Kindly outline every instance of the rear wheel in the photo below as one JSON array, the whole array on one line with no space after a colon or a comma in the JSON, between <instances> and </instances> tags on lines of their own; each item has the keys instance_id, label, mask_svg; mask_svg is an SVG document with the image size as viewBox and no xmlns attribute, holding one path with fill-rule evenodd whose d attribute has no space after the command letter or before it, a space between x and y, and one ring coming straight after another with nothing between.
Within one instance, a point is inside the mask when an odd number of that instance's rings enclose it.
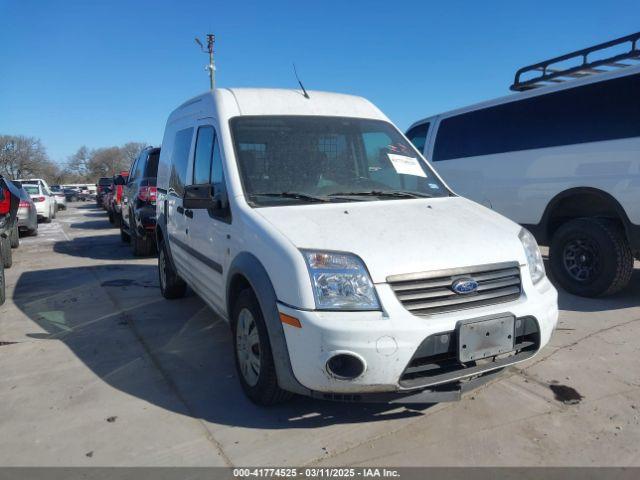
<instances>
[{"instance_id":1,"label":"rear wheel","mask_svg":"<svg viewBox=\"0 0 640 480\"><path fill-rule=\"evenodd\" d=\"M186 292L186 284L182 278L176 272L168 256L165 244L162 241L159 246L158 264L160 288L163 296L168 299L174 299L183 297Z\"/></svg>"},{"instance_id":2,"label":"rear wheel","mask_svg":"<svg viewBox=\"0 0 640 480\"><path fill-rule=\"evenodd\" d=\"M4 268L1 262L0 263L0 305L4 305L6 297L5 287L5 283Z\"/></svg>"},{"instance_id":3,"label":"rear wheel","mask_svg":"<svg viewBox=\"0 0 640 480\"><path fill-rule=\"evenodd\" d=\"M235 360L240 382L244 392L254 403L261 405L271 405L283 402L291 398L292 394L279 387L267 330L260 306L252 290L246 288L238 296L234 303L231 324L234 341Z\"/></svg>"},{"instance_id":4,"label":"rear wheel","mask_svg":"<svg viewBox=\"0 0 640 480\"><path fill-rule=\"evenodd\" d=\"M12 265L12 256L11 243L9 238L4 238L0 237L0 256L2 259L2 263L5 268L10 268Z\"/></svg>"},{"instance_id":5,"label":"rear wheel","mask_svg":"<svg viewBox=\"0 0 640 480\"><path fill-rule=\"evenodd\" d=\"M555 233L550 244L550 262L553 275L562 288L575 295L590 297L609 295L618 292L629 283L633 270L633 256L622 227L613 220L601 218L580 218L565 223Z\"/></svg>"},{"instance_id":6,"label":"rear wheel","mask_svg":"<svg viewBox=\"0 0 640 480\"><path fill-rule=\"evenodd\" d=\"M109 211L108 214L108 218L110 223L113 224L115 220L113 212Z\"/></svg>"},{"instance_id":7,"label":"rear wheel","mask_svg":"<svg viewBox=\"0 0 640 480\"><path fill-rule=\"evenodd\" d=\"M9 238L10 238L10 242L11 248L18 248L20 243L20 239L19 232L17 225L15 225L13 229Z\"/></svg>"},{"instance_id":8,"label":"rear wheel","mask_svg":"<svg viewBox=\"0 0 640 480\"><path fill-rule=\"evenodd\" d=\"M122 219L121 214L115 213L113 215L114 220L113 223L115 227L120 227L122 223Z\"/></svg>"},{"instance_id":9,"label":"rear wheel","mask_svg":"<svg viewBox=\"0 0 640 480\"><path fill-rule=\"evenodd\" d=\"M130 243L133 255L136 256L148 256L152 253L153 247L153 243L152 239L148 236L141 236L134 230L132 229L130 239L131 237L131 243Z\"/></svg>"}]
</instances>

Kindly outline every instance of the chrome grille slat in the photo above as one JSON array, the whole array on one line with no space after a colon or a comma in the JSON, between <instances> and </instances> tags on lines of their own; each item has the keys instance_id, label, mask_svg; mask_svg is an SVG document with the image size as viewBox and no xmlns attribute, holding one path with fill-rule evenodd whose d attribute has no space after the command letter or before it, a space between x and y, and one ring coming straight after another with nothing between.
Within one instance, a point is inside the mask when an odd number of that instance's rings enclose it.
<instances>
[{"instance_id":1,"label":"chrome grille slat","mask_svg":"<svg viewBox=\"0 0 640 480\"><path fill-rule=\"evenodd\" d=\"M494 304L517 299L521 293L521 282L519 266L517 262L505 263L447 270L435 272L439 276L434 276L434 272L428 272L390 276L387 280L398 299L406 309L417 315L425 315ZM471 277L479 284L476 293L464 295L455 293L450 287L457 278Z\"/></svg>"}]
</instances>

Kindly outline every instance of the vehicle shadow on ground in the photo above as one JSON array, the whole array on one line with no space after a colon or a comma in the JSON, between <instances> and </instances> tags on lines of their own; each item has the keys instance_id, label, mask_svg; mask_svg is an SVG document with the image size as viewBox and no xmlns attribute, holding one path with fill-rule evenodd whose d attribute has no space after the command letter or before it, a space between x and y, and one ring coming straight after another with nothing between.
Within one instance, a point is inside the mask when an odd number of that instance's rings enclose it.
<instances>
[{"instance_id":1,"label":"vehicle shadow on ground","mask_svg":"<svg viewBox=\"0 0 640 480\"><path fill-rule=\"evenodd\" d=\"M113 264L87 267L65 268L22 273L15 288L14 301L18 307L46 332L28 334L33 338L50 341L61 341L90 369L101 379L113 387L168 410L225 425L269 429L294 428L312 428L334 424L356 423L422 415L429 405L415 405L410 409L388 404L359 404L336 403L295 396L289 403L269 408L255 406L243 395L235 370L230 332L226 323L217 317L194 293L175 301L167 301L159 294L156 267L148 265Z\"/></svg>"},{"instance_id":2,"label":"vehicle shadow on ground","mask_svg":"<svg viewBox=\"0 0 640 480\"><path fill-rule=\"evenodd\" d=\"M593 298L589 298L573 295L567 292L554 282L547 256L545 254L545 267L547 274L558 290L558 301L559 309L567 311L584 312L595 312L616 310L638 306L640 303L640 269L637 262L631 280L626 288L616 294L604 297Z\"/></svg>"},{"instance_id":3,"label":"vehicle shadow on ground","mask_svg":"<svg viewBox=\"0 0 640 480\"><path fill-rule=\"evenodd\" d=\"M72 240L58 241L53 245L53 250L57 253L73 256L101 260L118 260L133 259L129 245L120 241L119 233L112 233L114 234L76 237Z\"/></svg>"},{"instance_id":4,"label":"vehicle shadow on ground","mask_svg":"<svg viewBox=\"0 0 640 480\"><path fill-rule=\"evenodd\" d=\"M69 226L74 229L93 230L98 230L113 229L119 230L110 223L106 217L102 220L91 220L71 223Z\"/></svg>"}]
</instances>

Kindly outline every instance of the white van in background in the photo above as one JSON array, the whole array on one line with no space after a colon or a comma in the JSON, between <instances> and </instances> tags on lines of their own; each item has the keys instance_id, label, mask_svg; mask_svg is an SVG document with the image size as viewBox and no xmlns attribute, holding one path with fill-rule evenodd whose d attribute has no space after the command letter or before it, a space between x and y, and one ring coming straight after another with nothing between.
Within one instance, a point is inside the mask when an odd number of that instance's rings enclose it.
<instances>
[{"instance_id":1,"label":"white van in background","mask_svg":"<svg viewBox=\"0 0 640 480\"><path fill-rule=\"evenodd\" d=\"M187 101L171 113L166 125L157 174L157 236L160 288L165 298L181 298L188 284L217 314L230 322L238 377L246 394L256 403L269 404L287 399L291 392L337 400L360 401L430 402L455 399L509 365L532 357L548 342L558 318L557 292L547 279L534 236L503 216L452 193L407 140L379 109L363 98L329 93L265 89L218 89Z\"/></svg>"},{"instance_id":2,"label":"white van in background","mask_svg":"<svg viewBox=\"0 0 640 480\"><path fill-rule=\"evenodd\" d=\"M457 193L490 207L529 229L541 244L550 245L550 264L555 279L566 291L583 296L596 296L614 293L626 286L633 272L633 257L640 258L640 64L640 32L629 36L545 61L519 70L511 88L520 93L430 117L412 124L406 135ZM616 55L592 61L592 55L605 51L610 54Z\"/></svg>"}]
</instances>

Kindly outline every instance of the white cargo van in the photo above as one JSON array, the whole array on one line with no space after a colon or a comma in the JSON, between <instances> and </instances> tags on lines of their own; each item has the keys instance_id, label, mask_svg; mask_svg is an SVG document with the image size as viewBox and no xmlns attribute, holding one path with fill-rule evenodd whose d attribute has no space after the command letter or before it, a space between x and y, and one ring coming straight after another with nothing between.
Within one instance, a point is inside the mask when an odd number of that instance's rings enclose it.
<instances>
[{"instance_id":1,"label":"white cargo van","mask_svg":"<svg viewBox=\"0 0 640 480\"><path fill-rule=\"evenodd\" d=\"M457 193L490 207L529 229L541 244L550 245L550 263L554 278L567 291L584 297L616 293L627 285L633 272L633 257L640 259L640 63L640 33L548 60L519 70L512 88L516 94L426 118L413 124L406 134Z\"/></svg>"},{"instance_id":2,"label":"white cargo van","mask_svg":"<svg viewBox=\"0 0 640 480\"><path fill-rule=\"evenodd\" d=\"M501 215L452 193L407 139L374 105L362 98L332 93L261 89L218 89L187 101L171 114L166 125L158 169L157 234L161 293L167 298L181 297L188 285L219 315L230 322L239 381L250 399L263 405L285 400L291 392L335 400L421 402L451 400L488 379L506 366L532 357L548 342L557 321L557 293L547 278L534 236Z\"/></svg>"}]
</instances>

